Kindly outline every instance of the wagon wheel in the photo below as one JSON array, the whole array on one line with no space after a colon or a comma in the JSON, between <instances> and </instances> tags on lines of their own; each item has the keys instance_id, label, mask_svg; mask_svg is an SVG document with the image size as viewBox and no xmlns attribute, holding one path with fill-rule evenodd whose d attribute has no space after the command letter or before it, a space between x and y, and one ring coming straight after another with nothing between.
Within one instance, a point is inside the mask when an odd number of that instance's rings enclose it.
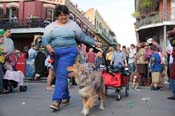
<instances>
[{"instance_id":1,"label":"wagon wheel","mask_svg":"<svg viewBox=\"0 0 175 116\"><path fill-rule=\"evenodd\" d=\"M13 86L11 82L9 80L8 83L8 90L11 94L13 91Z\"/></svg>"},{"instance_id":2,"label":"wagon wheel","mask_svg":"<svg viewBox=\"0 0 175 116\"><path fill-rule=\"evenodd\" d=\"M125 95L128 96L129 96L129 81L125 88Z\"/></svg>"},{"instance_id":3,"label":"wagon wheel","mask_svg":"<svg viewBox=\"0 0 175 116\"><path fill-rule=\"evenodd\" d=\"M107 96L107 92L108 88L109 87L105 86L105 96Z\"/></svg>"},{"instance_id":4,"label":"wagon wheel","mask_svg":"<svg viewBox=\"0 0 175 116\"><path fill-rule=\"evenodd\" d=\"M117 101L120 101L121 99L121 91L118 89L116 89L115 96Z\"/></svg>"},{"instance_id":5,"label":"wagon wheel","mask_svg":"<svg viewBox=\"0 0 175 116\"><path fill-rule=\"evenodd\" d=\"M129 94L129 90L126 86L125 90L125 94L128 98Z\"/></svg>"}]
</instances>

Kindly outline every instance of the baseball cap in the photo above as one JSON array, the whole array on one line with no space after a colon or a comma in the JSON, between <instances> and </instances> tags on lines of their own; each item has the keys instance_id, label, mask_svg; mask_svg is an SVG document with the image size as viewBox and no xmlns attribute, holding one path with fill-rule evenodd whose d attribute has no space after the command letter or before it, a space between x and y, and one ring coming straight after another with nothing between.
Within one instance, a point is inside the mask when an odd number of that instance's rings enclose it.
<instances>
[{"instance_id":1,"label":"baseball cap","mask_svg":"<svg viewBox=\"0 0 175 116\"><path fill-rule=\"evenodd\" d=\"M3 36L5 32L5 30L3 29L1 30L0 31L0 37L4 37Z\"/></svg>"},{"instance_id":2,"label":"baseball cap","mask_svg":"<svg viewBox=\"0 0 175 116\"><path fill-rule=\"evenodd\" d=\"M148 38L146 42L149 44L151 44L153 39L154 38L149 38L149 40Z\"/></svg>"}]
</instances>

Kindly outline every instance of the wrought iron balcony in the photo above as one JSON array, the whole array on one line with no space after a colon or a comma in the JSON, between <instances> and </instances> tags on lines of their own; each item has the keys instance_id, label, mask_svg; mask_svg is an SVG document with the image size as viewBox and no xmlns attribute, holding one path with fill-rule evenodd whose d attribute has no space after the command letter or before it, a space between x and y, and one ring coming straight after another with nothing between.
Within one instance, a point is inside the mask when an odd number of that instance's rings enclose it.
<instances>
[{"instance_id":1,"label":"wrought iron balcony","mask_svg":"<svg viewBox=\"0 0 175 116\"><path fill-rule=\"evenodd\" d=\"M148 16L144 18L139 20L139 21L136 22L136 27L138 28L145 25L154 24L158 23L162 21L159 15L154 15L156 16Z\"/></svg>"},{"instance_id":2,"label":"wrought iron balcony","mask_svg":"<svg viewBox=\"0 0 175 116\"><path fill-rule=\"evenodd\" d=\"M6 28L9 27L13 29L18 28L35 28L42 27L43 28L47 26L50 22L42 19L40 18L35 18L28 20L10 20L7 18L4 18L0 19L0 29Z\"/></svg>"}]
</instances>

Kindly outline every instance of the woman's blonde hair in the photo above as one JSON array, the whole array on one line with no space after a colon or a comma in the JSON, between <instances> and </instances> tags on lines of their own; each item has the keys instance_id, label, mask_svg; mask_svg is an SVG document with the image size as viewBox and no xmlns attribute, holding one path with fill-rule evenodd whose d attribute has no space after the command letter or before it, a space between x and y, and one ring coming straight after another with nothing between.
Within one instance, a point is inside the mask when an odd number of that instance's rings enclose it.
<instances>
[{"instance_id":1,"label":"woman's blonde hair","mask_svg":"<svg viewBox=\"0 0 175 116\"><path fill-rule=\"evenodd\" d=\"M110 51L114 51L114 48L113 47L109 47L108 51L109 50Z\"/></svg>"}]
</instances>

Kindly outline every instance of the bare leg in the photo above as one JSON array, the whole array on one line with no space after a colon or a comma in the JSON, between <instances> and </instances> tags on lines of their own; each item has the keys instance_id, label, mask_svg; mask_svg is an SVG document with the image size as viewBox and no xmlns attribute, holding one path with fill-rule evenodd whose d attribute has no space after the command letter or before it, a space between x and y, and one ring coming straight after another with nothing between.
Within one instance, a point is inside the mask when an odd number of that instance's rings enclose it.
<instances>
[{"instance_id":1,"label":"bare leg","mask_svg":"<svg viewBox=\"0 0 175 116\"><path fill-rule=\"evenodd\" d=\"M46 90L50 91L53 90L53 89L51 85L51 84L54 78L54 70L50 68L49 67L49 72L47 80L47 85Z\"/></svg>"},{"instance_id":2,"label":"bare leg","mask_svg":"<svg viewBox=\"0 0 175 116\"><path fill-rule=\"evenodd\" d=\"M99 109L102 110L104 110L104 101L105 93L104 88L100 93L100 105Z\"/></svg>"}]
</instances>

